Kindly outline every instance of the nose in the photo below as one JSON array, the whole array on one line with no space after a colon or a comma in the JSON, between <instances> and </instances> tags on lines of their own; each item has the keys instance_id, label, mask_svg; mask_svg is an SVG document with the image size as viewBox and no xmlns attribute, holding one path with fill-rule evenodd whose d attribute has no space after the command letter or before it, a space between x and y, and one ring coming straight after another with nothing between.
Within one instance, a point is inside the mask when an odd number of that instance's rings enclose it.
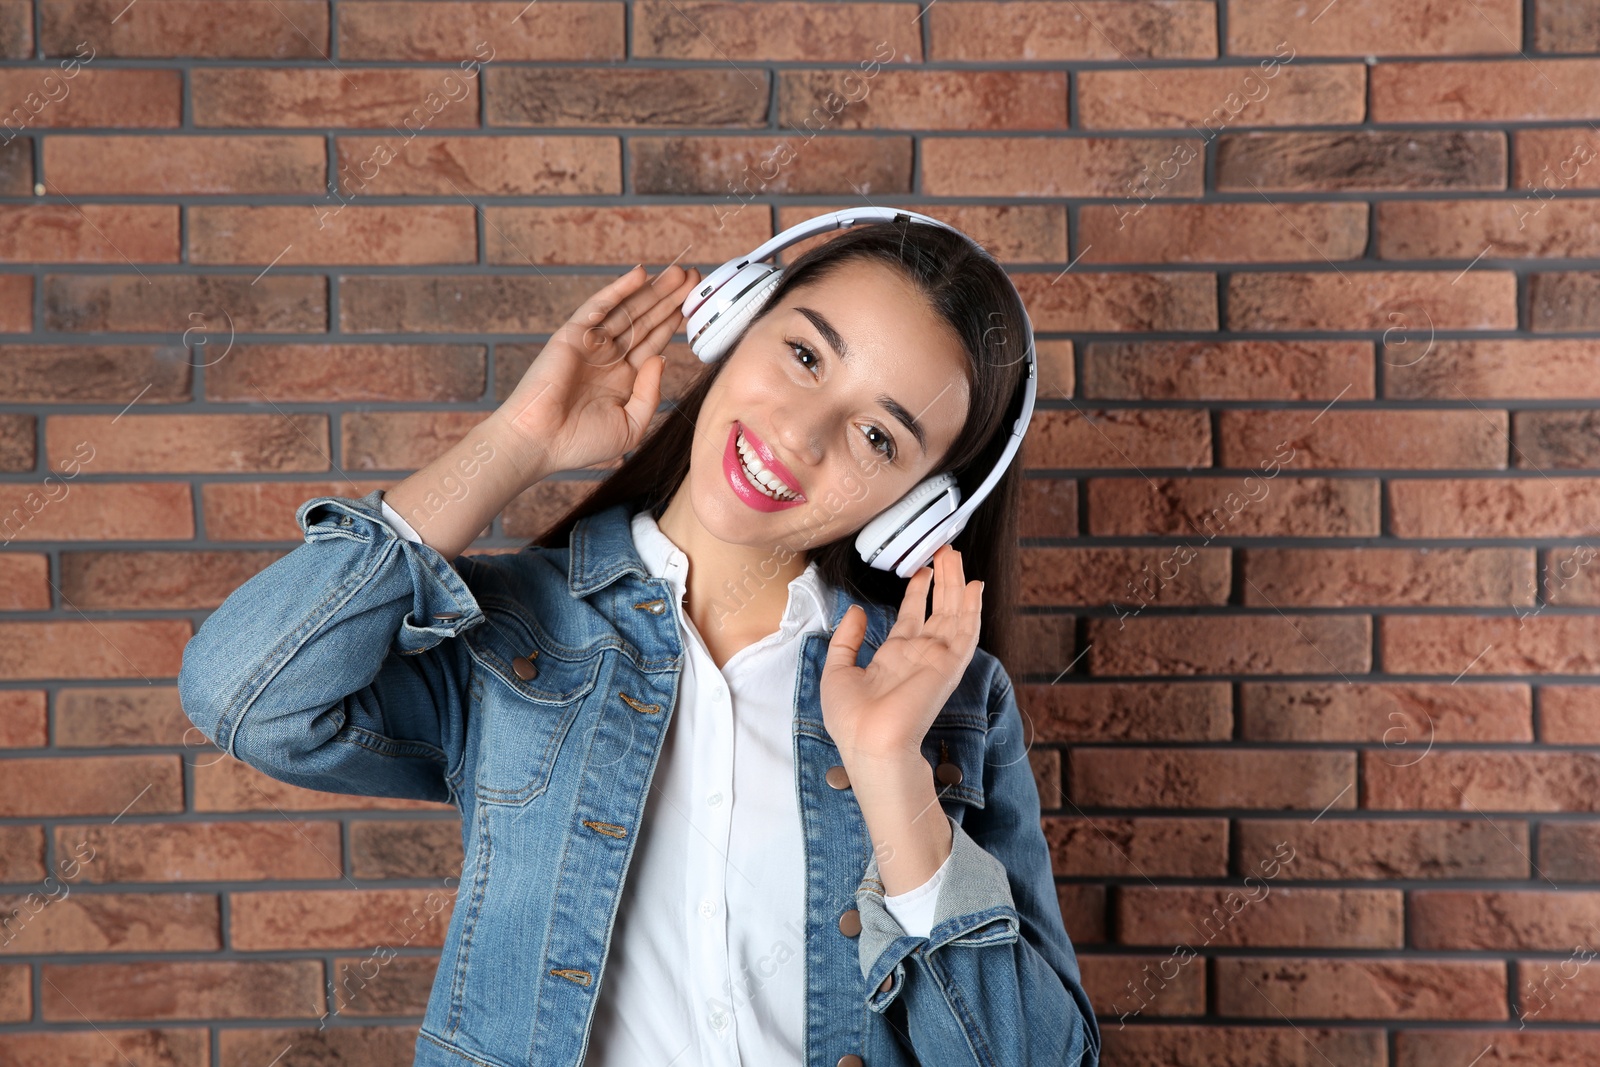
<instances>
[{"instance_id":1,"label":"nose","mask_svg":"<svg viewBox=\"0 0 1600 1067\"><path fill-rule=\"evenodd\" d=\"M819 421L810 415L803 404L785 405L773 413L773 431L777 441L785 453L799 463L814 466L823 459L822 438L822 428Z\"/></svg>"}]
</instances>

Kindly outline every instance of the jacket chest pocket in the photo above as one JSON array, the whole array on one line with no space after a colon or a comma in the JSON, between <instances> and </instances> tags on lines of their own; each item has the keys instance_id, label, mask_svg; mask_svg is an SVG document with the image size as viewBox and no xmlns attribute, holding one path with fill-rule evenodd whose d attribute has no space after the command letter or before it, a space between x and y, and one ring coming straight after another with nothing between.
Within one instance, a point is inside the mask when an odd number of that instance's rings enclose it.
<instances>
[{"instance_id":1,"label":"jacket chest pocket","mask_svg":"<svg viewBox=\"0 0 1600 1067\"><path fill-rule=\"evenodd\" d=\"M921 745L922 754L928 763L941 804L959 824L964 807L984 808L985 804L985 731L980 727L936 723L926 734Z\"/></svg>"},{"instance_id":2,"label":"jacket chest pocket","mask_svg":"<svg viewBox=\"0 0 1600 1067\"><path fill-rule=\"evenodd\" d=\"M474 785L478 799L491 803L522 805L543 793L548 786L557 755L588 694L594 689L602 665L599 654L581 659L560 658L539 644L525 626L501 618L489 619L466 635L481 678L479 747Z\"/></svg>"}]
</instances>

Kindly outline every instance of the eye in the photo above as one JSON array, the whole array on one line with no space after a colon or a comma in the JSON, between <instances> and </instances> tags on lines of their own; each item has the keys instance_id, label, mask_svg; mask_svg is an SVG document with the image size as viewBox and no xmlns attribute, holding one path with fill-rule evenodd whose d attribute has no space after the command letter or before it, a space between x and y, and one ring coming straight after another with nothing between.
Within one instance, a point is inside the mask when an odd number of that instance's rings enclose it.
<instances>
[{"instance_id":1,"label":"eye","mask_svg":"<svg viewBox=\"0 0 1600 1067\"><path fill-rule=\"evenodd\" d=\"M869 424L865 431L870 444L882 454L889 462L893 462L897 454L892 437L878 427ZM787 340L783 343L796 353L794 359L814 375L821 361L815 351L801 341ZM805 362L808 357L812 362Z\"/></svg>"}]
</instances>

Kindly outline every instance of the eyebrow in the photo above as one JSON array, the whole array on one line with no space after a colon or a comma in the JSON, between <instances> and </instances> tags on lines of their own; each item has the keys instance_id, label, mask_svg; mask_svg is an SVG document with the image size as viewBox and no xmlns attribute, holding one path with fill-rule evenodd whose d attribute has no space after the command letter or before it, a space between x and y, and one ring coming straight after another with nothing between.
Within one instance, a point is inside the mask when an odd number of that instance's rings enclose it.
<instances>
[{"instance_id":1,"label":"eyebrow","mask_svg":"<svg viewBox=\"0 0 1600 1067\"><path fill-rule=\"evenodd\" d=\"M808 319L842 363L848 358L848 349L842 337L825 316L816 310L805 307L795 308ZM897 401L887 395L879 394L876 401L895 418L905 425L917 440L923 452L927 450L925 429L919 420Z\"/></svg>"}]
</instances>

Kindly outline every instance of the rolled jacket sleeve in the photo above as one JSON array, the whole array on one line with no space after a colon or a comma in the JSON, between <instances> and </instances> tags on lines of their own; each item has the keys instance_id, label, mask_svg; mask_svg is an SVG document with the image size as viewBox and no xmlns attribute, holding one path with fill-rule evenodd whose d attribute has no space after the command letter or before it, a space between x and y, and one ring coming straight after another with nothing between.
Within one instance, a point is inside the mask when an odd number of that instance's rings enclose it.
<instances>
[{"instance_id":1,"label":"rolled jacket sleeve","mask_svg":"<svg viewBox=\"0 0 1600 1067\"><path fill-rule=\"evenodd\" d=\"M858 952L869 1008L880 1013L903 1001L908 1037L924 1067L1093 1067L1098 1064L1101 1036L1061 914L1048 848L1040 822L1041 808L1029 761L1022 720L1010 680L990 657L988 727L984 748L984 806L967 809L962 823L949 816L953 841L927 933L912 933L888 909L874 854L855 895L862 924Z\"/></svg>"}]
</instances>

